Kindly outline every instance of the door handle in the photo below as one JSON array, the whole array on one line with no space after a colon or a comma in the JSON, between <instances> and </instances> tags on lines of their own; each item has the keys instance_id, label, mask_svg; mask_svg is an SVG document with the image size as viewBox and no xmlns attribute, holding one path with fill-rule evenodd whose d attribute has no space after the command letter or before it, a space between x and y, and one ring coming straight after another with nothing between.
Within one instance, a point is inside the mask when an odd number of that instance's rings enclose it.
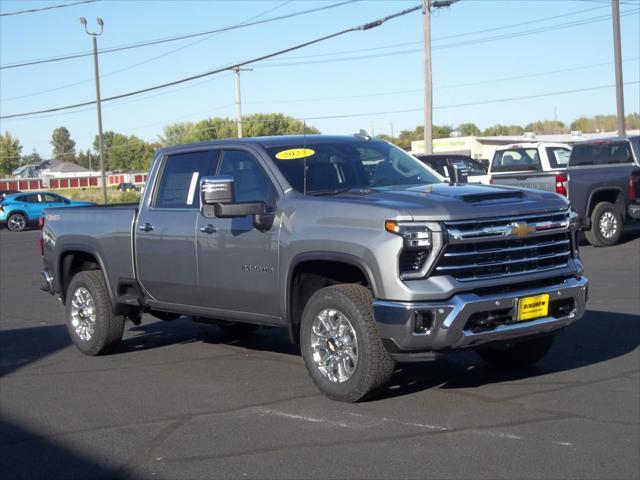
<instances>
[{"instance_id":1,"label":"door handle","mask_svg":"<svg viewBox=\"0 0 640 480\"><path fill-rule=\"evenodd\" d=\"M152 231L155 228L149 223L145 223L144 225L140 226L139 225L139 230L146 232Z\"/></svg>"},{"instance_id":2,"label":"door handle","mask_svg":"<svg viewBox=\"0 0 640 480\"><path fill-rule=\"evenodd\" d=\"M208 224L208 225L200 227L200 229L199 230L204 233L211 234L216 232L217 230L217 228L210 224Z\"/></svg>"}]
</instances>

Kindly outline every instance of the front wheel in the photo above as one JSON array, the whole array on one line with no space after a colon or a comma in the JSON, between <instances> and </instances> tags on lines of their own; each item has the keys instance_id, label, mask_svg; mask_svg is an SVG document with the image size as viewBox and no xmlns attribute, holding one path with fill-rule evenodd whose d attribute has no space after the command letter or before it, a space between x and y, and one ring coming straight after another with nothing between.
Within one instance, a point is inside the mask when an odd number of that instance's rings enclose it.
<instances>
[{"instance_id":1,"label":"front wheel","mask_svg":"<svg viewBox=\"0 0 640 480\"><path fill-rule=\"evenodd\" d=\"M301 319L300 340L302 355L312 380L327 397L338 401L355 402L364 398L387 383L393 373L394 363L382 343L378 332L373 313L371 292L366 288L358 285L345 284L322 288L312 295L306 305Z\"/></svg>"},{"instance_id":2,"label":"front wheel","mask_svg":"<svg viewBox=\"0 0 640 480\"><path fill-rule=\"evenodd\" d=\"M475 352L488 363L500 368L522 368L536 363L542 359L548 352L552 346L555 336L553 335L549 335L542 337L523 341L512 345L508 345L479 349Z\"/></svg>"},{"instance_id":3,"label":"front wheel","mask_svg":"<svg viewBox=\"0 0 640 480\"><path fill-rule=\"evenodd\" d=\"M24 230L26 228L27 222L25 215L18 213L13 213L8 217L7 222L7 227L10 231L17 232Z\"/></svg>"},{"instance_id":4,"label":"front wheel","mask_svg":"<svg viewBox=\"0 0 640 480\"><path fill-rule=\"evenodd\" d=\"M80 351L87 355L98 355L121 340L124 332L124 316L115 315L112 311L108 293L102 272L98 270L81 271L73 277L67 291L66 300L66 307L67 327L73 342Z\"/></svg>"},{"instance_id":5,"label":"front wheel","mask_svg":"<svg viewBox=\"0 0 640 480\"><path fill-rule=\"evenodd\" d=\"M600 202L595 207L591 215L591 229L585 232L585 237L590 244L597 247L605 247L617 244L622 234L622 216L612 203L608 202Z\"/></svg>"}]
</instances>

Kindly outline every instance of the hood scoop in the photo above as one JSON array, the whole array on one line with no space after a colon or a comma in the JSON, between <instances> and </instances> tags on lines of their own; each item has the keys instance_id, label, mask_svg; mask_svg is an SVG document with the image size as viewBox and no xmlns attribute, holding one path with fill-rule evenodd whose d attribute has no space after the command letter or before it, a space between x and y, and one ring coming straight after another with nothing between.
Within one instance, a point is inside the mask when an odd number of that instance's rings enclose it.
<instances>
[{"instance_id":1,"label":"hood scoop","mask_svg":"<svg viewBox=\"0 0 640 480\"><path fill-rule=\"evenodd\" d=\"M518 191L501 191L497 192L470 194L461 196L461 198L464 202L473 204L482 203L500 203L500 201L504 200L508 201L516 199L521 199L525 198L524 192Z\"/></svg>"}]
</instances>

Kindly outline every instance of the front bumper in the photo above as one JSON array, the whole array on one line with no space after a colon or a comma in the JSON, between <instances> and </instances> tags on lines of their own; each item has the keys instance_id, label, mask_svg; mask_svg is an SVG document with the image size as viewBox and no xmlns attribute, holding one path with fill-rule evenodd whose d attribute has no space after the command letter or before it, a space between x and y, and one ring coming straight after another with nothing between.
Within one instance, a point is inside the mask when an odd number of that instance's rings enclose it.
<instances>
[{"instance_id":1,"label":"front bumper","mask_svg":"<svg viewBox=\"0 0 640 480\"><path fill-rule=\"evenodd\" d=\"M514 288L504 293L462 293L440 302L399 302L375 300L373 304L376 322L385 347L393 354L433 352L473 348L486 343L511 340L548 333L567 326L582 317L585 311L588 287L588 278L566 278L551 285L518 289ZM520 298L544 294L549 293L549 315L535 320L516 322L517 306Z\"/></svg>"}]
</instances>

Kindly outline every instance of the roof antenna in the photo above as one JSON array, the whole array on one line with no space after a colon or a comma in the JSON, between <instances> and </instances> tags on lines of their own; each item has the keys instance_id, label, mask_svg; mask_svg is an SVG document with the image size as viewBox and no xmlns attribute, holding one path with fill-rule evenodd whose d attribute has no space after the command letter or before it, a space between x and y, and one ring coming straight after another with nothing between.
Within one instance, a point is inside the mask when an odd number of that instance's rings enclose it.
<instances>
[{"instance_id":1,"label":"roof antenna","mask_svg":"<svg viewBox=\"0 0 640 480\"><path fill-rule=\"evenodd\" d=\"M363 138L363 139L367 140L371 140L371 137L366 130L362 129L360 129L358 133L354 134L354 136Z\"/></svg>"}]
</instances>

